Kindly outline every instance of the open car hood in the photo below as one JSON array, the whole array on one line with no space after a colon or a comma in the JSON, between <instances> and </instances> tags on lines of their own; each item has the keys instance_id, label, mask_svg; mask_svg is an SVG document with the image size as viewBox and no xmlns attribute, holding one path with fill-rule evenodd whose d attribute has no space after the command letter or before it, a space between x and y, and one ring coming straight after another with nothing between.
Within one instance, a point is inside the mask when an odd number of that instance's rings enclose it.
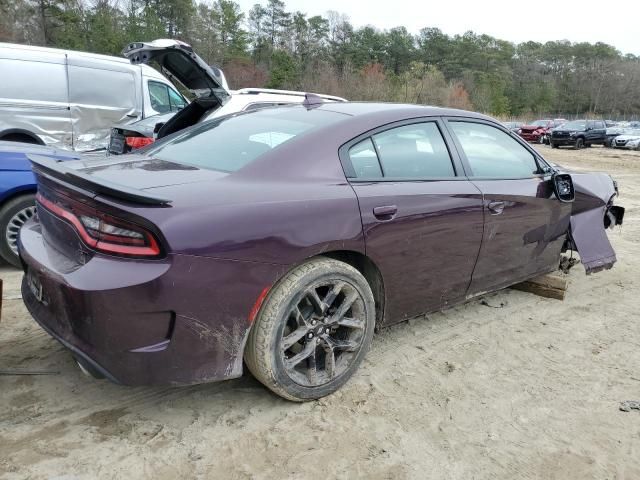
<instances>
[{"instance_id":1,"label":"open car hood","mask_svg":"<svg viewBox=\"0 0 640 480\"><path fill-rule=\"evenodd\" d=\"M220 70L210 66L194 52L191 46L181 41L168 39L159 39L151 42L136 42L128 44L122 52L125 57L129 59L132 64L137 64L155 62L160 66L162 73L179 82L197 97L216 96L223 105L230 96L224 76Z\"/></svg>"}]
</instances>

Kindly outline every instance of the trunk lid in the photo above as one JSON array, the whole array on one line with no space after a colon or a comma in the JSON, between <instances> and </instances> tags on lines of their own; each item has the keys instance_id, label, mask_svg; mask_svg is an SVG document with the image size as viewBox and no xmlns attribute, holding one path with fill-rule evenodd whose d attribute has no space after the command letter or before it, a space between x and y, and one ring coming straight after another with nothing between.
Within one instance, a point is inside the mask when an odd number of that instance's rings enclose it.
<instances>
[{"instance_id":1,"label":"trunk lid","mask_svg":"<svg viewBox=\"0 0 640 480\"><path fill-rule=\"evenodd\" d=\"M224 76L220 69L210 66L194 52L191 46L181 41L168 39L160 39L150 42L134 42L126 46L122 53L133 64L147 64L155 61L160 67L163 73L172 79L176 79L187 89L197 97L214 96L218 98L221 104L225 104L230 96Z\"/></svg>"},{"instance_id":2,"label":"trunk lid","mask_svg":"<svg viewBox=\"0 0 640 480\"><path fill-rule=\"evenodd\" d=\"M159 159L154 159L141 154L130 154L115 159L111 157L97 159L84 157L78 160L61 163L40 155L28 155L37 174L101 195L143 205L168 206L174 200L153 194L153 190L159 190L165 187L207 182L224 177L225 173Z\"/></svg>"}]
</instances>

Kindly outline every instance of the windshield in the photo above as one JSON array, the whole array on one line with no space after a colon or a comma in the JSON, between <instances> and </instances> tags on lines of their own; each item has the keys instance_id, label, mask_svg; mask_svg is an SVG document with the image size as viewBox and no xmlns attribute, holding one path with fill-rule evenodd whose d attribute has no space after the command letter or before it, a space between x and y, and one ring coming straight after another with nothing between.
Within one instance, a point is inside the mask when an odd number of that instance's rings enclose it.
<instances>
[{"instance_id":1,"label":"windshield","mask_svg":"<svg viewBox=\"0 0 640 480\"><path fill-rule=\"evenodd\" d=\"M538 121L534 121L531 125L536 126L545 126L551 122L548 120L536 120Z\"/></svg>"},{"instance_id":2,"label":"windshield","mask_svg":"<svg viewBox=\"0 0 640 480\"><path fill-rule=\"evenodd\" d=\"M148 148L145 153L153 158L215 170L227 172L236 171L255 160L260 156L301 135L309 132L316 128L336 122L347 117L338 113L315 109L309 111L301 106L264 109L243 114L219 118L190 127L164 142L160 142Z\"/></svg>"},{"instance_id":3,"label":"windshield","mask_svg":"<svg viewBox=\"0 0 640 480\"><path fill-rule=\"evenodd\" d=\"M568 122L561 127L564 130L585 130L586 128L586 121L580 120L576 120L578 121L574 121Z\"/></svg>"}]
</instances>

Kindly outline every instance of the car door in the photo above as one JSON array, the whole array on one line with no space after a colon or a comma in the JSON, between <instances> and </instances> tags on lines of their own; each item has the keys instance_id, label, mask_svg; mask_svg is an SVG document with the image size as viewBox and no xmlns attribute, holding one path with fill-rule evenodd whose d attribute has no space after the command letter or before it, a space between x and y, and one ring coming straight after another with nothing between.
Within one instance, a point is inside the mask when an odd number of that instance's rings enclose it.
<instances>
[{"instance_id":1,"label":"car door","mask_svg":"<svg viewBox=\"0 0 640 480\"><path fill-rule=\"evenodd\" d=\"M456 155L450 151L445 141L441 121L433 119L422 119L390 125L358 137L341 148L341 157L349 180L358 198L360 207L367 254L379 268L384 279L386 296L385 317L388 324L423 312L441 308L464 297L469 284L481 243L483 224L481 191L464 177L462 167Z\"/></svg>"},{"instance_id":2,"label":"car door","mask_svg":"<svg viewBox=\"0 0 640 480\"><path fill-rule=\"evenodd\" d=\"M484 202L484 229L482 245L469 290L469 295L504 287L540 273L545 273L558 267L559 257L569 227L571 204L561 202L555 197L549 168L535 152L503 129L492 123L479 120L450 118L446 121L470 181L482 191Z\"/></svg>"},{"instance_id":3,"label":"car door","mask_svg":"<svg viewBox=\"0 0 640 480\"><path fill-rule=\"evenodd\" d=\"M593 122L594 126L594 137L593 142L596 143L604 143L604 142L606 135L606 125L604 121L595 121Z\"/></svg>"}]
</instances>

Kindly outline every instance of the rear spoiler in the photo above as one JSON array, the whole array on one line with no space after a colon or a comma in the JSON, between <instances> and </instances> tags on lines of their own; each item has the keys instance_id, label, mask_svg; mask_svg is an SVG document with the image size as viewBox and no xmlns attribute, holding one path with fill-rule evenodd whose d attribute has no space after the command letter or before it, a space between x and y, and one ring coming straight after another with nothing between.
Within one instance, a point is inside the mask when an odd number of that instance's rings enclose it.
<instances>
[{"instance_id":1,"label":"rear spoiler","mask_svg":"<svg viewBox=\"0 0 640 480\"><path fill-rule=\"evenodd\" d=\"M157 206L167 206L172 202L170 200L150 195L143 191L134 189L99 178L65 166L60 162L43 155L29 154L27 155L33 166L34 172L51 179L61 180L95 193L127 201L146 205Z\"/></svg>"}]
</instances>

